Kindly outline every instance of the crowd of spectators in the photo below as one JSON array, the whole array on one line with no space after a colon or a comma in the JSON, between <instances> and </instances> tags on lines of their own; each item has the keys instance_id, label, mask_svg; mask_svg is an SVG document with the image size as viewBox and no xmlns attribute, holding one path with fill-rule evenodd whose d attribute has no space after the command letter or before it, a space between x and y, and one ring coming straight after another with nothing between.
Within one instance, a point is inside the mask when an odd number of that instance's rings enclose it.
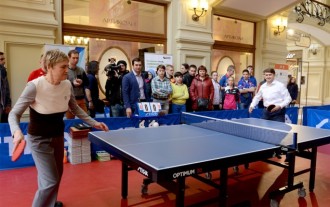
<instances>
[{"instance_id":1,"label":"crowd of spectators","mask_svg":"<svg viewBox=\"0 0 330 207\"><path fill-rule=\"evenodd\" d=\"M138 58L132 59L132 70L130 73L126 68L128 64L124 61L118 61L117 65L124 63L122 68L118 71L108 72L108 79L106 85L106 98L111 106L111 117L125 116L130 117L134 114L138 114L136 106L137 102L157 102L161 104L161 109L164 114L186 112L212 110L225 110L248 109L254 95L256 87L256 80L253 75L253 66L248 66L243 72L242 77L236 85L234 80L235 68L232 64L227 67L227 73L220 77L217 71L212 71L209 76L210 71L203 65L198 66L191 64L183 63L180 68L176 70L173 65L158 65L155 71L152 70L142 71L142 61ZM117 113L119 108L122 113Z\"/></svg>"},{"instance_id":2,"label":"crowd of spectators","mask_svg":"<svg viewBox=\"0 0 330 207\"><path fill-rule=\"evenodd\" d=\"M115 58L109 58L109 64L104 68L107 78L105 86L105 99L100 101L98 76L105 73L98 73L100 64L96 61L87 62L85 70L78 67L79 53L73 50L68 53L69 63L68 79L72 84L76 100L80 107L92 117L98 112L103 112L105 105L109 108L109 116L114 117L129 117L137 113L136 103L141 102L159 102L162 110L164 114L173 113L212 110L226 110L249 109L251 103L254 96L264 81L260 82L258 86L256 79L253 75L254 68L250 65L243 70L241 78L235 84L235 65L228 66L225 74L221 75L216 71L209 69L202 65L198 66L191 64L183 63L180 68L176 68L172 65L159 65L156 70L143 70L142 60L135 58L132 61L132 70L128 71L128 63L122 59L117 62ZM10 98L9 86L6 77L6 70L4 67L4 54L1 53L1 85L2 92L0 106L2 122L6 122L6 116L9 112L11 103ZM289 90L292 100L289 106L293 106L297 101L298 88L293 76L289 81L287 87ZM33 71L27 80L29 81L45 75L43 67ZM69 110L66 114L68 119L73 117ZM264 107L261 100L258 107Z\"/></svg>"}]
</instances>

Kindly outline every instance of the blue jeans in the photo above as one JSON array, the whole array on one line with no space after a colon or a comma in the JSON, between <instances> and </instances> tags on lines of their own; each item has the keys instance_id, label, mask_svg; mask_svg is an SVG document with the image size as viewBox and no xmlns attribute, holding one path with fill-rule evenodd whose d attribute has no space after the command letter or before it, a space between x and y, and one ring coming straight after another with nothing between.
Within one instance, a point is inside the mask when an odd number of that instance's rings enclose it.
<instances>
[{"instance_id":1,"label":"blue jeans","mask_svg":"<svg viewBox=\"0 0 330 207\"><path fill-rule=\"evenodd\" d=\"M111 113L112 117L121 117L125 116L124 108L123 106L119 104L114 104L116 105L111 105Z\"/></svg>"},{"instance_id":2,"label":"blue jeans","mask_svg":"<svg viewBox=\"0 0 330 207\"><path fill-rule=\"evenodd\" d=\"M177 113L186 112L186 105L184 104L181 105L172 103L172 107L171 110L172 108L172 113Z\"/></svg>"},{"instance_id":3,"label":"blue jeans","mask_svg":"<svg viewBox=\"0 0 330 207\"><path fill-rule=\"evenodd\" d=\"M249 107L251 103L251 101L246 101L248 102L243 102L239 103L238 108L241 109L249 109Z\"/></svg>"}]
</instances>

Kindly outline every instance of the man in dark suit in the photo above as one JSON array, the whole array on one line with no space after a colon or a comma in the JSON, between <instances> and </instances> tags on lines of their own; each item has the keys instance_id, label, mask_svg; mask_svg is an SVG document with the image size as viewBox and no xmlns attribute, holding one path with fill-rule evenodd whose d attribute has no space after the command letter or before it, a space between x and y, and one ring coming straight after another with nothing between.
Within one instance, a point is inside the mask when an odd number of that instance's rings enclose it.
<instances>
[{"instance_id":1,"label":"man in dark suit","mask_svg":"<svg viewBox=\"0 0 330 207\"><path fill-rule=\"evenodd\" d=\"M8 115L11 109L11 105L10 90L8 81L7 76L7 70L5 67L5 57L3 52L0 52L0 123L7 123L8 121Z\"/></svg>"},{"instance_id":2,"label":"man in dark suit","mask_svg":"<svg viewBox=\"0 0 330 207\"><path fill-rule=\"evenodd\" d=\"M142 102L149 101L149 98L146 92L146 86L144 78L142 75L142 62L139 58L135 58L132 60L132 64L133 70L129 73L124 76L122 82L122 90L123 96L124 106L126 110L126 114L128 118L132 116L132 114L137 113L137 104L138 102Z\"/></svg>"}]
</instances>

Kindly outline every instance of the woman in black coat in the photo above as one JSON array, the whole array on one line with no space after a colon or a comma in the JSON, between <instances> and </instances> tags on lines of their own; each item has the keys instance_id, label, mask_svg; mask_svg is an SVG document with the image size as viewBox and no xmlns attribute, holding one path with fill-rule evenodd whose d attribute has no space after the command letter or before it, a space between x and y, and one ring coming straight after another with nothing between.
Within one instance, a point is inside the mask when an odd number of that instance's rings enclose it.
<instances>
[{"instance_id":1,"label":"woman in black coat","mask_svg":"<svg viewBox=\"0 0 330 207\"><path fill-rule=\"evenodd\" d=\"M290 104L289 103L289 107L295 107L293 106L297 103L298 91L298 86L296 82L296 78L292 76L292 78L291 76L287 85L287 88L290 94L292 100Z\"/></svg>"}]
</instances>

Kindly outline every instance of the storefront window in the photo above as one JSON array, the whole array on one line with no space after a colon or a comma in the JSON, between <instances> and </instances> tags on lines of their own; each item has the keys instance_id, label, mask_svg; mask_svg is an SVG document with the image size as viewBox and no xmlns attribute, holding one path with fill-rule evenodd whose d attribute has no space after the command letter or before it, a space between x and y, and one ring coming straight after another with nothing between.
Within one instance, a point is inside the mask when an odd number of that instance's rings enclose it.
<instances>
[{"instance_id":1,"label":"storefront window","mask_svg":"<svg viewBox=\"0 0 330 207\"><path fill-rule=\"evenodd\" d=\"M64 23L99 27L132 31L153 33L156 34L165 34L165 5L151 4L133 1L129 4L127 0L99 0L95 1L75 0L63 0L64 10Z\"/></svg>"},{"instance_id":2,"label":"storefront window","mask_svg":"<svg viewBox=\"0 0 330 207\"><path fill-rule=\"evenodd\" d=\"M221 41L251 45L255 44L254 43L254 23L240 20L233 19L215 15L213 15L213 39L217 41Z\"/></svg>"},{"instance_id":3,"label":"storefront window","mask_svg":"<svg viewBox=\"0 0 330 207\"><path fill-rule=\"evenodd\" d=\"M66 45L71 45L81 47L85 47L86 53L86 57L79 57L86 59L86 63L94 60L99 62L99 67L100 69L98 74L99 86L102 93L106 92L105 91L105 86L109 73L105 72L105 67L110 63L110 59L115 59L115 63L123 59L127 64L127 70L131 71L131 63L132 59L137 57L144 61L144 53L153 53L164 54L164 44L156 44L135 42L112 40L103 39L97 38L92 38L69 36L65 36L64 39L67 40Z\"/></svg>"},{"instance_id":4,"label":"storefront window","mask_svg":"<svg viewBox=\"0 0 330 207\"><path fill-rule=\"evenodd\" d=\"M255 42L254 43L255 36L254 32L255 28L255 24L253 22L249 22L220 16L216 15L213 15L213 38L215 41L212 52L212 70L217 71L220 77L226 73L229 65L235 65L235 83L237 83L242 76L242 71L250 65L254 66L254 62Z\"/></svg>"}]
</instances>

